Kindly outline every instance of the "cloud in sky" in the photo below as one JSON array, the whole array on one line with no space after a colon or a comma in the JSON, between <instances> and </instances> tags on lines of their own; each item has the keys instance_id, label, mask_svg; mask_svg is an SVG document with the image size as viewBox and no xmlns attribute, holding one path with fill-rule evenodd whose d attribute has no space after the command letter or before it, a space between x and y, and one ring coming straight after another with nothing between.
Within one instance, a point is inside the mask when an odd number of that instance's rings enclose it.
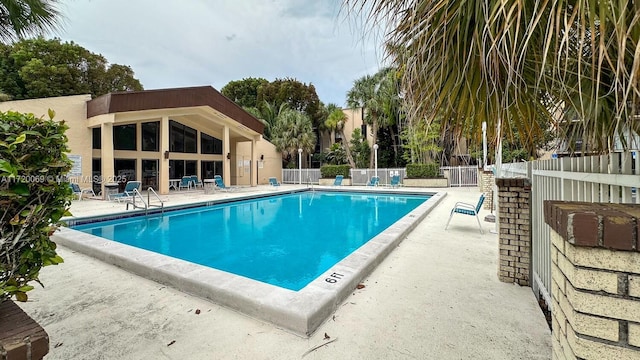
<instances>
[{"instance_id":1,"label":"cloud in sky","mask_svg":"<svg viewBox=\"0 0 640 360\"><path fill-rule=\"evenodd\" d=\"M144 0L68 0L59 8L65 18L63 30L56 35L66 41L73 41L93 52L103 54L109 62L131 66L146 89L209 85L219 90L230 81L251 77L262 77L270 81L280 78L290 77L315 86L321 101L345 106L346 92L351 88L353 81L367 74L374 74L384 63L380 36L366 35L355 19L340 12L341 0L192 0L170 1Z\"/></svg>"}]
</instances>

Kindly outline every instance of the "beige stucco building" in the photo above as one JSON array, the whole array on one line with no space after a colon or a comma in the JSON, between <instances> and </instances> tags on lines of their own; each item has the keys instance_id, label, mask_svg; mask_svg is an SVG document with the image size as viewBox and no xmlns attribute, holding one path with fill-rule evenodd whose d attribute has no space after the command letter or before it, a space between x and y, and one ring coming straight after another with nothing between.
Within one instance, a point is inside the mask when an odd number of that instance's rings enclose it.
<instances>
[{"instance_id":1,"label":"beige stucco building","mask_svg":"<svg viewBox=\"0 0 640 360\"><path fill-rule=\"evenodd\" d=\"M281 154L277 152L274 145L262 138L264 124L210 86L198 87L110 93L91 100L91 95L81 95L13 101L0 103L0 111L13 111L31 113L37 116L47 117L48 109L55 110L55 120L64 120L69 127L66 133L69 140L70 158L75 165L69 176L83 187L93 186L94 190L102 190L105 183L119 182L122 186L126 180L141 180L144 190L150 187L163 194L169 193L171 185L183 176L196 175L202 180L221 174L225 184L251 186L268 183L268 177L280 178L282 171Z\"/></svg>"}]
</instances>

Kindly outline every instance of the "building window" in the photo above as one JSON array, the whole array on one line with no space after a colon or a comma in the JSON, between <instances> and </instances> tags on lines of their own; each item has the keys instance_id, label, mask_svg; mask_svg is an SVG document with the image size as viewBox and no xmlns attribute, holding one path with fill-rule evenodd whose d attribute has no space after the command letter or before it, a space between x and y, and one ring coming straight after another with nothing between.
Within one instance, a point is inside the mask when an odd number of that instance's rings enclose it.
<instances>
[{"instance_id":1,"label":"building window","mask_svg":"<svg viewBox=\"0 0 640 360\"><path fill-rule=\"evenodd\" d=\"M367 126L368 125L365 124L361 125L361 134L363 139L366 140L367 138Z\"/></svg>"},{"instance_id":2,"label":"building window","mask_svg":"<svg viewBox=\"0 0 640 360\"><path fill-rule=\"evenodd\" d=\"M197 175L197 160L170 160L169 163L170 168L169 169L169 175L170 179L180 179L185 176Z\"/></svg>"},{"instance_id":3,"label":"building window","mask_svg":"<svg viewBox=\"0 0 640 360\"><path fill-rule=\"evenodd\" d=\"M214 175L218 175L222 176L222 165L223 165L221 161L201 161L201 174L203 179L213 179Z\"/></svg>"},{"instance_id":4,"label":"building window","mask_svg":"<svg viewBox=\"0 0 640 360\"><path fill-rule=\"evenodd\" d=\"M141 124L142 140L142 151L159 151L159 130L160 122L148 122Z\"/></svg>"},{"instance_id":5,"label":"building window","mask_svg":"<svg viewBox=\"0 0 640 360\"><path fill-rule=\"evenodd\" d=\"M142 159L142 183L143 189L146 189L151 186L154 190L158 190L158 160L154 159L150 160Z\"/></svg>"},{"instance_id":6,"label":"building window","mask_svg":"<svg viewBox=\"0 0 640 360\"><path fill-rule=\"evenodd\" d=\"M217 154L222 155L222 141L216 138L201 132L201 154Z\"/></svg>"},{"instance_id":7,"label":"building window","mask_svg":"<svg viewBox=\"0 0 640 360\"><path fill-rule=\"evenodd\" d=\"M171 120L170 123L170 131L169 135L170 149L171 152L188 153L197 153L197 131L194 129L181 124L175 121Z\"/></svg>"},{"instance_id":8,"label":"building window","mask_svg":"<svg viewBox=\"0 0 640 360\"><path fill-rule=\"evenodd\" d=\"M113 136L114 150L137 150L136 143L136 124L130 124L126 125L113 126Z\"/></svg>"},{"instance_id":9,"label":"building window","mask_svg":"<svg viewBox=\"0 0 640 360\"><path fill-rule=\"evenodd\" d=\"M101 128L99 127L95 128L92 128L92 148L95 149L101 149Z\"/></svg>"}]
</instances>

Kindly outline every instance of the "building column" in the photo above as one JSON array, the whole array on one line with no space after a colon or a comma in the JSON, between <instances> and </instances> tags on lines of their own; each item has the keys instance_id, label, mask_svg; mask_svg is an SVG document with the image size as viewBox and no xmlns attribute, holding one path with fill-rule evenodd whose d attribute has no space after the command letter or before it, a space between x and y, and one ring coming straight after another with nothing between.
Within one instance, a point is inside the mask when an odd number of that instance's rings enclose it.
<instances>
[{"instance_id":1,"label":"building column","mask_svg":"<svg viewBox=\"0 0 640 360\"><path fill-rule=\"evenodd\" d=\"M257 145L257 141L256 137L254 137L251 142L251 179L250 184L253 188L254 187L258 185L258 180L257 176L258 170L258 160ZM258 139L259 141L259 136Z\"/></svg>"},{"instance_id":2,"label":"building column","mask_svg":"<svg viewBox=\"0 0 640 360\"><path fill-rule=\"evenodd\" d=\"M158 189L160 194L169 194L169 159L164 155L169 153L169 120L168 116L163 116L160 125L160 147L159 147L161 155L160 157L158 173Z\"/></svg>"},{"instance_id":3,"label":"building column","mask_svg":"<svg viewBox=\"0 0 640 360\"><path fill-rule=\"evenodd\" d=\"M223 130L223 160L224 158L223 165L223 179L224 183L230 185L231 173L231 168L230 151L230 146L229 127L226 125L224 125Z\"/></svg>"},{"instance_id":4,"label":"building column","mask_svg":"<svg viewBox=\"0 0 640 360\"><path fill-rule=\"evenodd\" d=\"M115 182L114 158L113 135L113 122L105 123L107 122L101 124L101 172L102 180L101 188L104 200L106 192L104 184L108 183Z\"/></svg>"}]
</instances>

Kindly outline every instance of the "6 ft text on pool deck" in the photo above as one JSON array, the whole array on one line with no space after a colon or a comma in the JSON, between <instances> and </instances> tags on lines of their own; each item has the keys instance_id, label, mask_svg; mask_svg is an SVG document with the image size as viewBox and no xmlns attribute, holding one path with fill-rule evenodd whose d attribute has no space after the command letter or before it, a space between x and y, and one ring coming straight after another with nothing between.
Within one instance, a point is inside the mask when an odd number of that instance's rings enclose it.
<instances>
[{"instance_id":1,"label":"6 ft text on pool deck","mask_svg":"<svg viewBox=\"0 0 640 360\"><path fill-rule=\"evenodd\" d=\"M127 181L126 176L119 176L103 177L98 175L90 176L78 176L44 175L19 175L15 176L4 176L0 177L0 183L14 182L27 183L58 183L69 182L84 183L88 182L99 183L117 183Z\"/></svg>"}]
</instances>

